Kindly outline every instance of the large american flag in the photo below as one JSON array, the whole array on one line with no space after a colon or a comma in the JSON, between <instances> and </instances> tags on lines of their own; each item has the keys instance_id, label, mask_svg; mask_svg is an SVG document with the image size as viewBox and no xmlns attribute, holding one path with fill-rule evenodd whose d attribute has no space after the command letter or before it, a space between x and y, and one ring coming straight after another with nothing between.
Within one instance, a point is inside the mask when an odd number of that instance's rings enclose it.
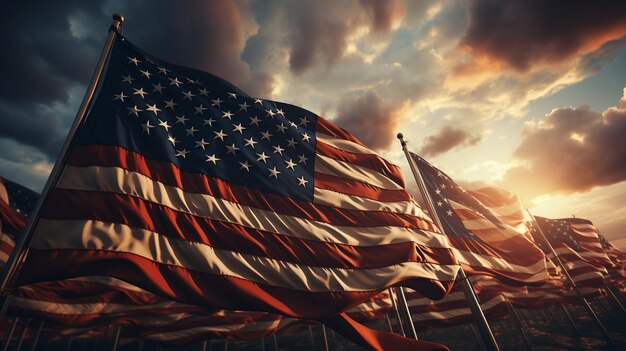
<instances>
[{"instance_id":1,"label":"large american flag","mask_svg":"<svg viewBox=\"0 0 626 351\"><path fill-rule=\"evenodd\" d=\"M588 255L585 253L584 246L574 237L577 235L567 221L563 219L551 219L539 216L534 216L536 222L570 275L575 284L580 287L600 287L604 285L604 277L607 273L606 268L602 265L596 263L596 255L592 253ZM532 228L531 232L534 237L537 244L546 254L551 260L556 261L556 259L536 228Z\"/></svg>"},{"instance_id":2,"label":"large american flag","mask_svg":"<svg viewBox=\"0 0 626 351\"><path fill-rule=\"evenodd\" d=\"M422 174L428 192L433 200L435 208L443 226L443 230L448 237L460 262L469 274L482 274L491 275L508 282L529 284L542 282L548 279L545 256L542 252L529 238L528 229L524 223L524 214L522 206L516 196L504 190L492 187L486 187L473 190L467 190L461 187L448 176L419 156L411 153L412 158Z\"/></svg>"},{"instance_id":3,"label":"large american flag","mask_svg":"<svg viewBox=\"0 0 626 351\"><path fill-rule=\"evenodd\" d=\"M266 311L302 318L325 318L363 302L389 286L406 284L432 297L444 296L459 267L447 241L406 191L400 169L380 157L348 133L315 114L293 105L252 98L231 84L213 75L160 61L117 36L99 92L77 134L60 179L47 198L29 248L29 254L17 280L19 284L97 274L115 277L160 295L186 303L233 310Z\"/></svg>"}]
</instances>

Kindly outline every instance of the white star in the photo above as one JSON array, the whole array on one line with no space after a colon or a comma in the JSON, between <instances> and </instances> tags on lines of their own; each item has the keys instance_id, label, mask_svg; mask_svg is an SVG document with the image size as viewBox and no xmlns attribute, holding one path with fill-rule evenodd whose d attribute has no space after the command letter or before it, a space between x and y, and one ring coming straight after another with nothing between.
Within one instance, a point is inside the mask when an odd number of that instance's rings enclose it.
<instances>
[{"instance_id":1,"label":"white star","mask_svg":"<svg viewBox=\"0 0 626 351\"><path fill-rule=\"evenodd\" d=\"M295 147L297 144L296 140L293 137L288 140L287 139L288 144L288 148L289 147L295 148Z\"/></svg>"},{"instance_id":2,"label":"white star","mask_svg":"<svg viewBox=\"0 0 626 351\"><path fill-rule=\"evenodd\" d=\"M228 149L227 154L231 154L236 155L236 151L240 150L240 148L237 148L234 143L230 146L227 145L226 148Z\"/></svg>"},{"instance_id":3,"label":"white star","mask_svg":"<svg viewBox=\"0 0 626 351\"><path fill-rule=\"evenodd\" d=\"M295 171L295 169L296 163L292 162L292 161L290 158L288 161L284 161L287 163L286 168L290 169L294 171Z\"/></svg>"},{"instance_id":4,"label":"white star","mask_svg":"<svg viewBox=\"0 0 626 351\"><path fill-rule=\"evenodd\" d=\"M204 124L202 125L207 125L212 126L213 123L217 121L211 117L212 118L206 119L204 120Z\"/></svg>"},{"instance_id":5,"label":"white star","mask_svg":"<svg viewBox=\"0 0 626 351\"><path fill-rule=\"evenodd\" d=\"M284 149L280 147L280 145L276 146L272 146L274 149L274 153L277 153L281 155L282 157L282 151L283 153Z\"/></svg>"},{"instance_id":6,"label":"white star","mask_svg":"<svg viewBox=\"0 0 626 351\"><path fill-rule=\"evenodd\" d=\"M190 119L186 118L183 114L182 116L178 117L180 116L175 116L176 120L175 124L176 123L180 123L184 125L186 124L184 123Z\"/></svg>"},{"instance_id":7,"label":"white star","mask_svg":"<svg viewBox=\"0 0 626 351\"><path fill-rule=\"evenodd\" d=\"M298 127L298 125L294 122L293 121L289 123L292 128L297 129Z\"/></svg>"},{"instance_id":8,"label":"white star","mask_svg":"<svg viewBox=\"0 0 626 351\"><path fill-rule=\"evenodd\" d=\"M163 127L166 131L167 132L169 132L169 128L171 128L171 127L168 123L167 121L163 121L159 119L159 123L158 125Z\"/></svg>"},{"instance_id":9,"label":"white star","mask_svg":"<svg viewBox=\"0 0 626 351\"><path fill-rule=\"evenodd\" d=\"M254 140L252 137L249 139L245 139L244 137L244 139L246 142L244 146L249 146L253 148L254 150L254 144L259 143L255 141Z\"/></svg>"},{"instance_id":10,"label":"white star","mask_svg":"<svg viewBox=\"0 0 626 351\"><path fill-rule=\"evenodd\" d=\"M284 117L285 115L282 109L277 109L277 114L278 114Z\"/></svg>"},{"instance_id":11,"label":"white star","mask_svg":"<svg viewBox=\"0 0 626 351\"><path fill-rule=\"evenodd\" d=\"M223 130L218 131L220 132L215 132L213 133L217 135L213 138L215 139L219 138L222 142L224 139L225 136L226 138L227 134L223 132Z\"/></svg>"},{"instance_id":12,"label":"white star","mask_svg":"<svg viewBox=\"0 0 626 351\"><path fill-rule=\"evenodd\" d=\"M309 142L310 136L309 137L307 133L301 133L303 140L304 141Z\"/></svg>"},{"instance_id":13,"label":"white star","mask_svg":"<svg viewBox=\"0 0 626 351\"><path fill-rule=\"evenodd\" d=\"M113 98L114 102L116 100L122 100L120 101L124 102L124 98L130 97L125 95L124 94L123 90L120 94L114 94L114 100Z\"/></svg>"},{"instance_id":14,"label":"white star","mask_svg":"<svg viewBox=\"0 0 626 351\"><path fill-rule=\"evenodd\" d=\"M256 116L252 117L249 117L250 121L249 125L255 124L258 128L258 124L261 120Z\"/></svg>"},{"instance_id":15,"label":"white star","mask_svg":"<svg viewBox=\"0 0 626 351\"><path fill-rule=\"evenodd\" d=\"M285 124L281 123L280 124L279 126L277 123L276 127L277 129L276 131L281 133L285 133L285 130L289 129L283 125Z\"/></svg>"},{"instance_id":16,"label":"white star","mask_svg":"<svg viewBox=\"0 0 626 351\"><path fill-rule=\"evenodd\" d=\"M449 216L452 216L452 212L453 211L449 210L445 213Z\"/></svg>"},{"instance_id":17,"label":"white star","mask_svg":"<svg viewBox=\"0 0 626 351\"><path fill-rule=\"evenodd\" d=\"M241 110L246 111L247 111L248 107L250 107L250 105L246 104L248 103L244 101L244 103L243 104L239 104L240 108L240 112Z\"/></svg>"},{"instance_id":18,"label":"white star","mask_svg":"<svg viewBox=\"0 0 626 351\"><path fill-rule=\"evenodd\" d=\"M130 76L130 74L127 76L122 76L122 82L127 82L131 84L132 84L132 81L135 80L135 79Z\"/></svg>"},{"instance_id":19,"label":"white star","mask_svg":"<svg viewBox=\"0 0 626 351\"><path fill-rule=\"evenodd\" d=\"M300 117L300 121L299 125L304 125L304 128L307 128L307 125L309 122L306 116L301 118Z\"/></svg>"},{"instance_id":20,"label":"white star","mask_svg":"<svg viewBox=\"0 0 626 351\"><path fill-rule=\"evenodd\" d=\"M441 192L441 190L437 189L436 188L435 193L439 195Z\"/></svg>"},{"instance_id":21,"label":"white star","mask_svg":"<svg viewBox=\"0 0 626 351\"><path fill-rule=\"evenodd\" d=\"M156 103L152 105L146 105L149 107L145 110L147 111L151 111L155 113L156 116L158 112L162 111L161 109L157 108Z\"/></svg>"},{"instance_id":22,"label":"white star","mask_svg":"<svg viewBox=\"0 0 626 351\"><path fill-rule=\"evenodd\" d=\"M261 153L257 153L257 156L259 156L257 159L257 161L264 161L262 162L266 163L266 160L270 157L268 156L263 152Z\"/></svg>"},{"instance_id":23,"label":"white star","mask_svg":"<svg viewBox=\"0 0 626 351\"><path fill-rule=\"evenodd\" d=\"M306 161L309 159L303 154L299 156L298 157L299 159L298 163L302 163L306 165Z\"/></svg>"},{"instance_id":24,"label":"white star","mask_svg":"<svg viewBox=\"0 0 626 351\"><path fill-rule=\"evenodd\" d=\"M276 167L271 168L273 169L269 169L270 173L270 175L268 176L272 177L272 176L276 178L276 179L278 178L278 174L282 173L276 169Z\"/></svg>"},{"instance_id":25,"label":"white star","mask_svg":"<svg viewBox=\"0 0 626 351\"><path fill-rule=\"evenodd\" d=\"M195 114L199 114L203 115L203 112L209 108L204 108L202 104L198 105L200 106L194 107L195 111L194 116Z\"/></svg>"},{"instance_id":26,"label":"white star","mask_svg":"<svg viewBox=\"0 0 626 351\"><path fill-rule=\"evenodd\" d=\"M136 105L135 106L131 108L127 108L129 111L128 115L132 115L133 114L138 117L138 112L144 111L139 109L138 109Z\"/></svg>"},{"instance_id":27,"label":"white star","mask_svg":"<svg viewBox=\"0 0 626 351\"><path fill-rule=\"evenodd\" d=\"M268 132L270 131L266 131L265 133L261 132L262 136L263 137L260 139L264 140L262 139L267 139L269 141L271 136L274 136Z\"/></svg>"},{"instance_id":28,"label":"white star","mask_svg":"<svg viewBox=\"0 0 626 351\"><path fill-rule=\"evenodd\" d=\"M183 100L188 99L191 101L193 99L191 98L197 95L193 94L191 90L187 92L185 92L187 93L183 92L184 98L183 96Z\"/></svg>"},{"instance_id":29,"label":"white star","mask_svg":"<svg viewBox=\"0 0 626 351\"><path fill-rule=\"evenodd\" d=\"M207 160L204 162L213 162L215 164L218 162L216 161L222 160L218 158L214 155L216 154L212 154L211 156L207 155Z\"/></svg>"},{"instance_id":30,"label":"white star","mask_svg":"<svg viewBox=\"0 0 626 351\"><path fill-rule=\"evenodd\" d=\"M229 98L233 98L236 99L238 95L234 93L230 92L232 93L228 93L229 97Z\"/></svg>"},{"instance_id":31,"label":"white star","mask_svg":"<svg viewBox=\"0 0 626 351\"><path fill-rule=\"evenodd\" d=\"M222 118L228 118L229 120L232 119L233 114L229 111L225 111L227 112L223 112L223 114Z\"/></svg>"},{"instance_id":32,"label":"white star","mask_svg":"<svg viewBox=\"0 0 626 351\"><path fill-rule=\"evenodd\" d=\"M306 183L309 182L302 176L303 177L297 178L299 183L299 185L302 185L300 186L306 187Z\"/></svg>"},{"instance_id":33,"label":"white star","mask_svg":"<svg viewBox=\"0 0 626 351\"><path fill-rule=\"evenodd\" d=\"M174 79L170 78L169 77L170 83L170 85L176 85L176 87L179 87L182 82L177 79L179 78L175 77Z\"/></svg>"},{"instance_id":34,"label":"white star","mask_svg":"<svg viewBox=\"0 0 626 351\"><path fill-rule=\"evenodd\" d=\"M152 75L148 70L142 71L144 70L138 70L142 73L141 74L145 76L146 76L149 80L151 75Z\"/></svg>"},{"instance_id":35,"label":"white star","mask_svg":"<svg viewBox=\"0 0 626 351\"><path fill-rule=\"evenodd\" d=\"M156 127L152 125L151 126L150 121L148 121L144 124L141 124L143 131L149 135L150 133L150 129Z\"/></svg>"},{"instance_id":36,"label":"white star","mask_svg":"<svg viewBox=\"0 0 626 351\"><path fill-rule=\"evenodd\" d=\"M205 88L201 89L199 89L199 91L200 95L207 96L208 96L209 91Z\"/></svg>"},{"instance_id":37,"label":"white star","mask_svg":"<svg viewBox=\"0 0 626 351\"><path fill-rule=\"evenodd\" d=\"M218 97L217 99L211 100L212 102L211 106L216 106L220 108L221 108L220 104L222 104L220 103L224 101L219 99L221 98Z\"/></svg>"},{"instance_id":38,"label":"white star","mask_svg":"<svg viewBox=\"0 0 626 351\"><path fill-rule=\"evenodd\" d=\"M134 91L133 95L139 95L143 98L145 97L143 96L148 94L142 89L144 88L139 88L141 89L133 89Z\"/></svg>"},{"instance_id":39,"label":"white star","mask_svg":"<svg viewBox=\"0 0 626 351\"><path fill-rule=\"evenodd\" d=\"M186 129L186 135L189 135L194 136L194 133L198 131L199 130L194 127L194 126L190 127L192 128Z\"/></svg>"},{"instance_id":40,"label":"white star","mask_svg":"<svg viewBox=\"0 0 626 351\"><path fill-rule=\"evenodd\" d=\"M159 67L157 67L159 71L159 73L161 73L165 75L167 75L167 72L169 72L169 70L165 68Z\"/></svg>"},{"instance_id":41,"label":"white star","mask_svg":"<svg viewBox=\"0 0 626 351\"><path fill-rule=\"evenodd\" d=\"M174 137L170 135L168 137L168 142L169 140L172 144L174 148L175 147L177 142L175 137Z\"/></svg>"},{"instance_id":42,"label":"white star","mask_svg":"<svg viewBox=\"0 0 626 351\"><path fill-rule=\"evenodd\" d=\"M240 166L241 165L240 169L245 169L248 173L249 171L251 167L252 166L248 164L248 161L244 161L246 162L239 162Z\"/></svg>"},{"instance_id":43,"label":"white star","mask_svg":"<svg viewBox=\"0 0 626 351\"><path fill-rule=\"evenodd\" d=\"M161 85L160 81L158 84L154 85L153 84L153 89L154 88L152 92L156 92L155 91L161 94L162 94L162 90L165 88Z\"/></svg>"},{"instance_id":44,"label":"white star","mask_svg":"<svg viewBox=\"0 0 626 351\"><path fill-rule=\"evenodd\" d=\"M254 99L256 104L257 103L258 103L262 105L263 104L263 100L256 98L258 99Z\"/></svg>"},{"instance_id":45,"label":"white star","mask_svg":"<svg viewBox=\"0 0 626 351\"><path fill-rule=\"evenodd\" d=\"M204 138L200 139L202 140L196 141L195 140L196 146L196 148L202 148L204 150L206 145L210 144L204 140Z\"/></svg>"},{"instance_id":46,"label":"white star","mask_svg":"<svg viewBox=\"0 0 626 351\"><path fill-rule=\"evenodd\" d=\"M438 201L437 204L440 208L443 204L441 201Z\"/></svg>"},{"instance_id":47,"label":"white star","mask_svg":"<svg viewBox=\"0 0 626 351\"><path fill-rule=\"evenodd\" d=\"M233 126L234 130L235 131L240 132L238 133L243 134L243 130L247 129L241 125L243 124L240 123L238 124Z\"/></svg>"},{"instance_id":48,"label":"white star","mask_svg":"<svg viewBox=\"0 0 626 351\"><path fill-rule=\"evenodd\" d=\"M441 188L444 189L447 187L446 184L441 184Z\"/></svg>"},{"instance_id":49,"label":"white star","mask_svg":"<svg viewBox=\"0 0 626 351\"><path fill-rule=\"evenodd\" d=\"M181 156L180 157L186 158L186 154L191 153L185 149L181 149L183 150L176 150L175 156L177 157Z\"/></svg>"},{"instance_id":50,"label":"white star","mask_svg":"<svg viewBox=\"0 0 626 351\"><path fill-rule=\"evenodd\" d=\"M275 113L270 109L266 110L265 109L266 115L266 117L272 118L273 119L276 113Z\"/></svg>"},{"instance_id":51,"label":"white star","mask_svg":"<svg viewBox=\"0 0 626 351\"><path fill-rule=\"evenodd\" d=\"M137 66L141 61L139 60L135 57L128 57L129 61L130 59L129 63L131 63L131 62L135 64Z\"/></svg>"},{"instance_id":52,"label":"white star","mask_svg":"<svg viewBox=\"0 0 626 351\"><path fill-rule=\"evenodd\" d=\"M165 104L165 108L171 108L173 111L175 107L177 105L179 105L173 101L173 99L168 100L170 101L165 101L166 105Z\"/></svg>"}]
</instances>

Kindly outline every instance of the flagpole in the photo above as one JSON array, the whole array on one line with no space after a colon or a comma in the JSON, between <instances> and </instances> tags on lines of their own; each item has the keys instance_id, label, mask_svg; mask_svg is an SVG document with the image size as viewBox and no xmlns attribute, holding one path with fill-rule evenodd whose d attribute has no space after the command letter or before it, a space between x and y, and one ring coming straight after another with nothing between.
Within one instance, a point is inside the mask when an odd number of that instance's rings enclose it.
<instances>
[{"instance_id":1,"label":"flagpole","mask_svg":"<svg viewBox=\"0 0 626 351\"><path fill-rule=\"evenodd\" d=\"M466 299L475 320L484 343L487 349L491 351L499 350L497 343L489 325L481 308L471 283L467 277L462 266L459 268L459 276L456 281L461 283ZM426 186L420 171L414 163L407 148L407 143L403 138L403 134L399 132L397 136L400 141L401 145L423 198L427 205L431 216L444 235L445 235L442 223L435 209L432 199L426 189Z\"/></svg>"},{"instance_id":2,"label":"flagpole","mask_svg":"<svg viewBox=\"0 0 626 351\"><path fill-rule=\"evenodd\" d=\"M621 302L614 293L608 284L604 283L604 285L609 294L614 301L619 307L622 311L624 313L626 313L626 309L625 308L622 304Z\"/></svg>"},{"instance_id":3,"label":"flagpole","mask_svg":"<svg viewBox=\"0 0 626 351\"><path fill-rule=\"evenodd\" d=\"M405 336L406 336L402 319L400 312L398 308L395 296L394 289L390 288L389 289L390 296L392 303L392 305L396 315L396 319L397 319L400 331L400 335Z\"/></svg>"},{"instance_id":4,"label":"flagpole","mask_svg":"<svg viewBox=\"0 0 626 351\"><path fill-rule=\"evenodd\" d=\"M113 43L117 33L124 21L124 17L116 12L112 17L113 21L109 29L109 33L95 71L92 77L80 107L57 160L29 219L7 262L0 278L0 318L4 316L8 303L8 299L12 286L12 282L19 266L23 262L27 255L28 251L28 246L39 219L41 209L47 198L50 191L56 184L61 174L62 167L65 163L68 156L68 151L71 144L78 129L82 123L100 81L105 64L109 57Z\"/></svg>"},{"instance_id":5,"label":"flagpole","mask_svg":"<svg viewBox=\"0 0 626 351\"><path fill-rule=\"evenodd\" d=\"M418 341L418 336L416 331L408 305L404 291L403 287L397 287L396 289L401 310L402 318L402 322L408 324L405 329L410 333L410 337Z\"/></svg>"},{"instance_id":6,"label":"flagpole","mask_svg":"<svg viewBox=\"0 0 626 351\"><path fill-rule=\"evenodd\" d=\"M527 351L532 351L533 349L530 341L528 336L526 332L522 321L520 317L515 309L513 305L506 296L503 296L506 302L507 307L509 311L509 314L512 318L520 331L521 337Z\"/></svg>"},{"instance_id":7,"label":"flagpole","mask_svg":"<svg viewBox=\"0 0 626 351\"><path fill-rule=\"evenodd\" d=\"M42 320L40 323L34 338L30 351L35 351L36 348L41 335L45 322Z\"/></svg>"},{"instance_id":8,"label":"flagpole","mask_svg":"<svg viewBox=\"0 0 626 351\"><path fill-rule=\"evenodd\" d=\"M569 323L573 330L576 336L580 336L581 334L576 325L569 311L563 304L559 304L561 312L565 315L566 319Z\"/></svg>"},{"instance_id":9,"label":"flagpole","mask_svg":"<svg viewBox=\"0 0 626 351\"><path fill-rule=\"evenodd\" d=\"M527 212L535 225L542 238L550 249L552 254L563 271L563 272L567 279L579 296L583 303L583 305L597 326L601 333L607 341L608 345L613 345L614 342L608 332L591 307L586 299L573 280L559 256L557 254L551 243L549 242L542 229L538 224L535 218L527 208Z\"/></svg>"}]
</instances>

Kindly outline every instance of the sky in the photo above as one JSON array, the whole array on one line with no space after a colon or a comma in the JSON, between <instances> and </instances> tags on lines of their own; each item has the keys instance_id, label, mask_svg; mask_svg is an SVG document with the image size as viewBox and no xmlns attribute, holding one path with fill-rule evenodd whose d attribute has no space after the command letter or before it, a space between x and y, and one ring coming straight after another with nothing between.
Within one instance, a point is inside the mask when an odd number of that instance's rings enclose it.
<instances>
[{"instance_id":1,"label":"sky","mask_svg":"<svg viewBox=\"0 0 626 351\"><path fill-rule=\"evenodd\" d=\"M402 131L411 148L463 185L492 184L516 193L533 214L554 218L575 216L591 219L606 238L626 250L626 1L531 0L399 1L356 0L274 1L44 1L8 2L3 10L0 33L3 50L0 62L0 175L38 191L42 189L77 111L104 44L113 11L124 14L123 35L144 50L166 61L207 71L229 80L252 96L299 105L335 122L404 170L409 189L415 196L417 189L395 134Z\"/></svg>"}]
</instances>

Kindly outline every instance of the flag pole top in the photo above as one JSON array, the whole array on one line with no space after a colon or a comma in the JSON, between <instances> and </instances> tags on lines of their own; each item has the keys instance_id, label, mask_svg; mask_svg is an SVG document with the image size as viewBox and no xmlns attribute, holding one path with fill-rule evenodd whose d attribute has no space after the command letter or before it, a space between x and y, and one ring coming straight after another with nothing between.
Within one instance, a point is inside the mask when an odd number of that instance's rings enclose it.
<instances>
[{"instance_id":1,"label":"flag pole top","mask_svg":"<svg viewBox=\"0 0 626 351\"><path fill-rule=\"evenodd\" d=\"M403 133L399 133L398 132L397 137L400 141L402 146L405 146L406 145L406 141L402 138L404 138Z\"/></svg>"},{"instance_id":2,"label":"flag pole top","mask_svg":"<svg viewBox=\"0 0 626 351\"><path fill-rule=\"evenodd\" d=\"M124 22L124 16L117 12L112 15L113 23L112 22L110 29L109 27L109 31L112 31L117 32L118 30Z\"/></svg>"}]
</instances>

